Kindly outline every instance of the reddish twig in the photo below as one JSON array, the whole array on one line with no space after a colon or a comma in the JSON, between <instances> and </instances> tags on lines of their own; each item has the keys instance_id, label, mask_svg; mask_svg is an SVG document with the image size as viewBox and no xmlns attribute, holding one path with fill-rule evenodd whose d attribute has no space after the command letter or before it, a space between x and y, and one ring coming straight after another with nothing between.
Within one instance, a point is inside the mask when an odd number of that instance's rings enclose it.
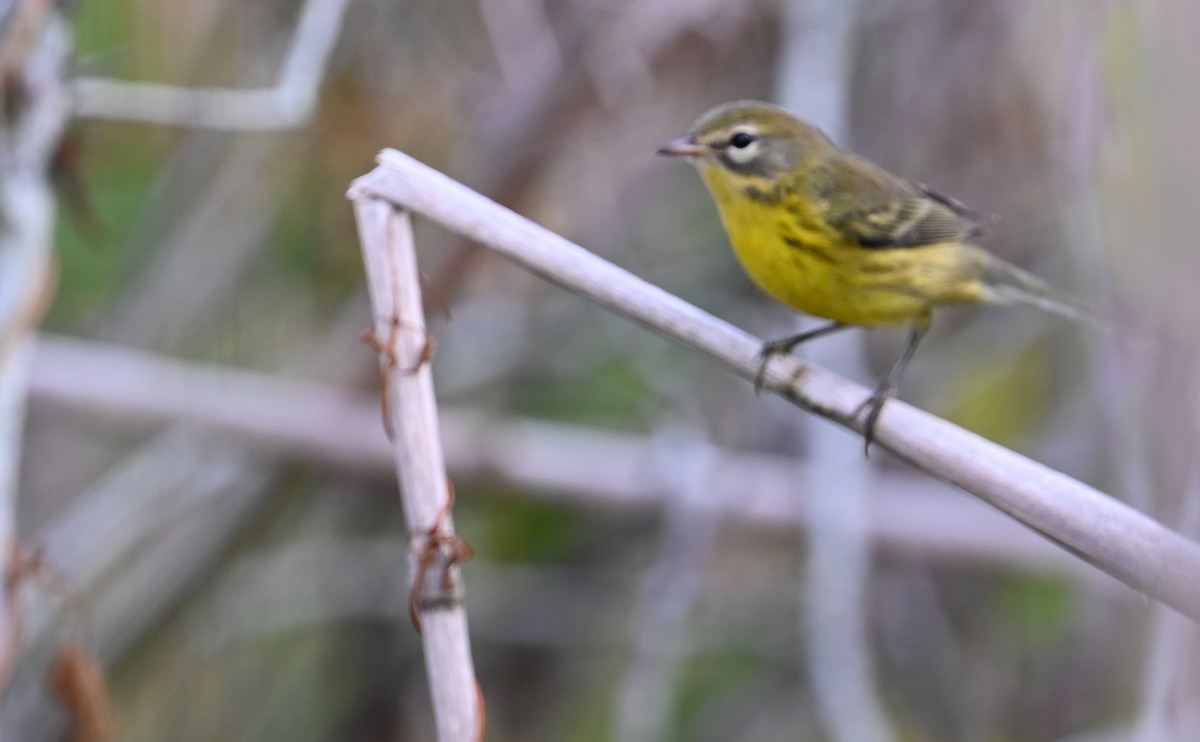
<instances>
[{"instance_id":1,"label":"reddish twig","mask_svg":"<svg viewBox=\"0 0 1200 742\"><path fill-rule=\"evenodd\" d=\"M392 372L398 370L399 362L396 352L396 334L405 323L394 315L388 319L389 336L385 341L373 330L367 330L361 336L361 341L383 357L383 369L381 373L380 396L380 403L383 425L389 441L394 439L394 431L387 409L387 401L389 394L389 380ZM423 332L425 338L423 347L415 363L402 373L413 375L426 363L431 362L437 339L422 328L412 326L411 329Z\"/></svg>"},{"instance_id":2,"label":"reddish twig","mask_svg":"<svg viewBox=\"0 0 1200 742\"><path fill-rule=\"evenodd\" d=\"M477 720L476 733L475 738L476 742L483 742L486 736L487 726L487 716L486 699L482 687L476 679L476 698Z\"/></svg>"},{"instance_id":3,"label":"reddish twig","mask_svg":"<svg viewBox=\"0 0 1200 742\"><path fill-rule=\"evenodd\" d=\"M69 738L73 742L110 742L119 738L118 721L108 684L102 665L91 649L81 641L76 640L66 643L57 650L48 672L48 682L51 690L68 710L72 718L73 732Z\"/></svg>"},{"instance_id":4,"label":"reddish twig","mask_svg":"<svg viewBox=\"0 0 1200 742\"><path fill-rule=\"evenodd\" d=\"M454 485L448 483L446 504L434 524L423 532L414 533L411 538L410 547L417 557L417 566L411 588L409 605L410 619L419 634L422 630L420 615L422 609L441 606L445 603L456 600L453 596L455 588L453 568L456 564L469 560L475 553L464 537L449 530L449 523L455 499ZM442 593L434 601L423 595L430 567L439 562L443 572L438 582Z\"/></svg>"}]
</instances>

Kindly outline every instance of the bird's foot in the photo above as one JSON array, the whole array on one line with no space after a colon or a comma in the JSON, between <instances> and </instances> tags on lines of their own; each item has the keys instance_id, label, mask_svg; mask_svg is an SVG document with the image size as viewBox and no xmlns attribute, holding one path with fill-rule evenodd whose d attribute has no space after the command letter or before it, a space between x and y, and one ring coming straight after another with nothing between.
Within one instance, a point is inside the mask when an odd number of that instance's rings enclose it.
<instances>
[{"instance_id":1,"label":"bird's foot","mask_svg":"<svg viewBox=\"0 0 1200 742\"><path fill-rule=\"evenodd\" d=\"M889 382L884 382L877 387L869 398L855 411L854 416L856 418L865 413L865 418L863 426L864 444L864 455L869 457L869 449L875 438L875 427L886 402L896 396L897 390L896 386Z\"/></svg>"},{"instance_id":2,"label":"bird's foot","mask_svg":"<svg viewBox=\"0 0 1200 742\"><path fill-rule=\"evenodd\" d=\"M788 354L797 343L791 337L764 342L757 356L759 363L758 370L754 379L754 389L756 396L760 393L764 383L767 365L773 356Z\"/></svg>"}]
</instances>

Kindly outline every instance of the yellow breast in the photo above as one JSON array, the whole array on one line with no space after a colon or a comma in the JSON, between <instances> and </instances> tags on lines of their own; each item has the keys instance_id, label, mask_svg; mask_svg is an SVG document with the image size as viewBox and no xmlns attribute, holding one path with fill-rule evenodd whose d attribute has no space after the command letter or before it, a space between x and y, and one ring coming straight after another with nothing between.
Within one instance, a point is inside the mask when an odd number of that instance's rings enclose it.
<instances>
[{"instance_id":1,"label":"yellow breast","mask_svg":"<svg viewBox=\"0 0 1200 742\"><path fill-rule=\"evenodd\" d=\"M818 215L822 204L760 191L758 198L748 195L743 184L733 183L721 173L701 173L713 196L736 255L750 278L773 299L805 313L849 324L876 326L907 322L927 310L931 301L905 289L912 251L868 249L847 242Z\"/></svg>"}]
</instances>

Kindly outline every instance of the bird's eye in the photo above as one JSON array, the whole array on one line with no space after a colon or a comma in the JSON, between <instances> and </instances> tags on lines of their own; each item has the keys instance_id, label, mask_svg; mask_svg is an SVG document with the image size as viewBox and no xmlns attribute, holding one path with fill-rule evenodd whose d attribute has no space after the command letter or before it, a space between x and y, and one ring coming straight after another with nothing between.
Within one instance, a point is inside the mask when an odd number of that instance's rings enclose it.
<instances>
[{"instance_id":1,"label":"bird's eye","mask_svg":"<svg viewBox=\"0 0 1200 742\"><path fill-rule=\"evenodd\" d=\"M752 134L743 131L735 133L730 139L729 142L730 146L740 149L746 148L755 141L756 137Z\"/></svg>"}]
</instances>

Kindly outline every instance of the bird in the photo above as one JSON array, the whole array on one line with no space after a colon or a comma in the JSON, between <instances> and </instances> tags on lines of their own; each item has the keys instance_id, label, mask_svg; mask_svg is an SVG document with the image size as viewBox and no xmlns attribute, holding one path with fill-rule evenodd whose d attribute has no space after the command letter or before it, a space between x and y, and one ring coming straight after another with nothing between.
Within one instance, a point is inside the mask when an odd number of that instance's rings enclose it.
<instances>
[{"instance_id":1,"label":"bird","mask_svg":"<svg viewBox=\"0 0 1200 742\"><path fill-rule=\"evenodd\" d=\"M657 154L687 159L696 167L716 205L731 245L745 272L767 295L786 306L829 322L805 332L767 342L761 348L754 389L760 390L768 361L775 355L790 353L798 344L854 326L873 328L908 324L907 343L892 368L855 415L864 414L865 450L869 451L884 404L897 394L900 378L930 326L935 307L971 304L1023 304L1076 320L1093 321L1094 314L1029 273L993 255L977 243L983 232L980 216L955 199L939 193L918 182L896 175L836 144L818 128L781 107L766 102L743 100L716 106L697 119L687 134L662 145Z\"/></svg>"}]
</instances>

